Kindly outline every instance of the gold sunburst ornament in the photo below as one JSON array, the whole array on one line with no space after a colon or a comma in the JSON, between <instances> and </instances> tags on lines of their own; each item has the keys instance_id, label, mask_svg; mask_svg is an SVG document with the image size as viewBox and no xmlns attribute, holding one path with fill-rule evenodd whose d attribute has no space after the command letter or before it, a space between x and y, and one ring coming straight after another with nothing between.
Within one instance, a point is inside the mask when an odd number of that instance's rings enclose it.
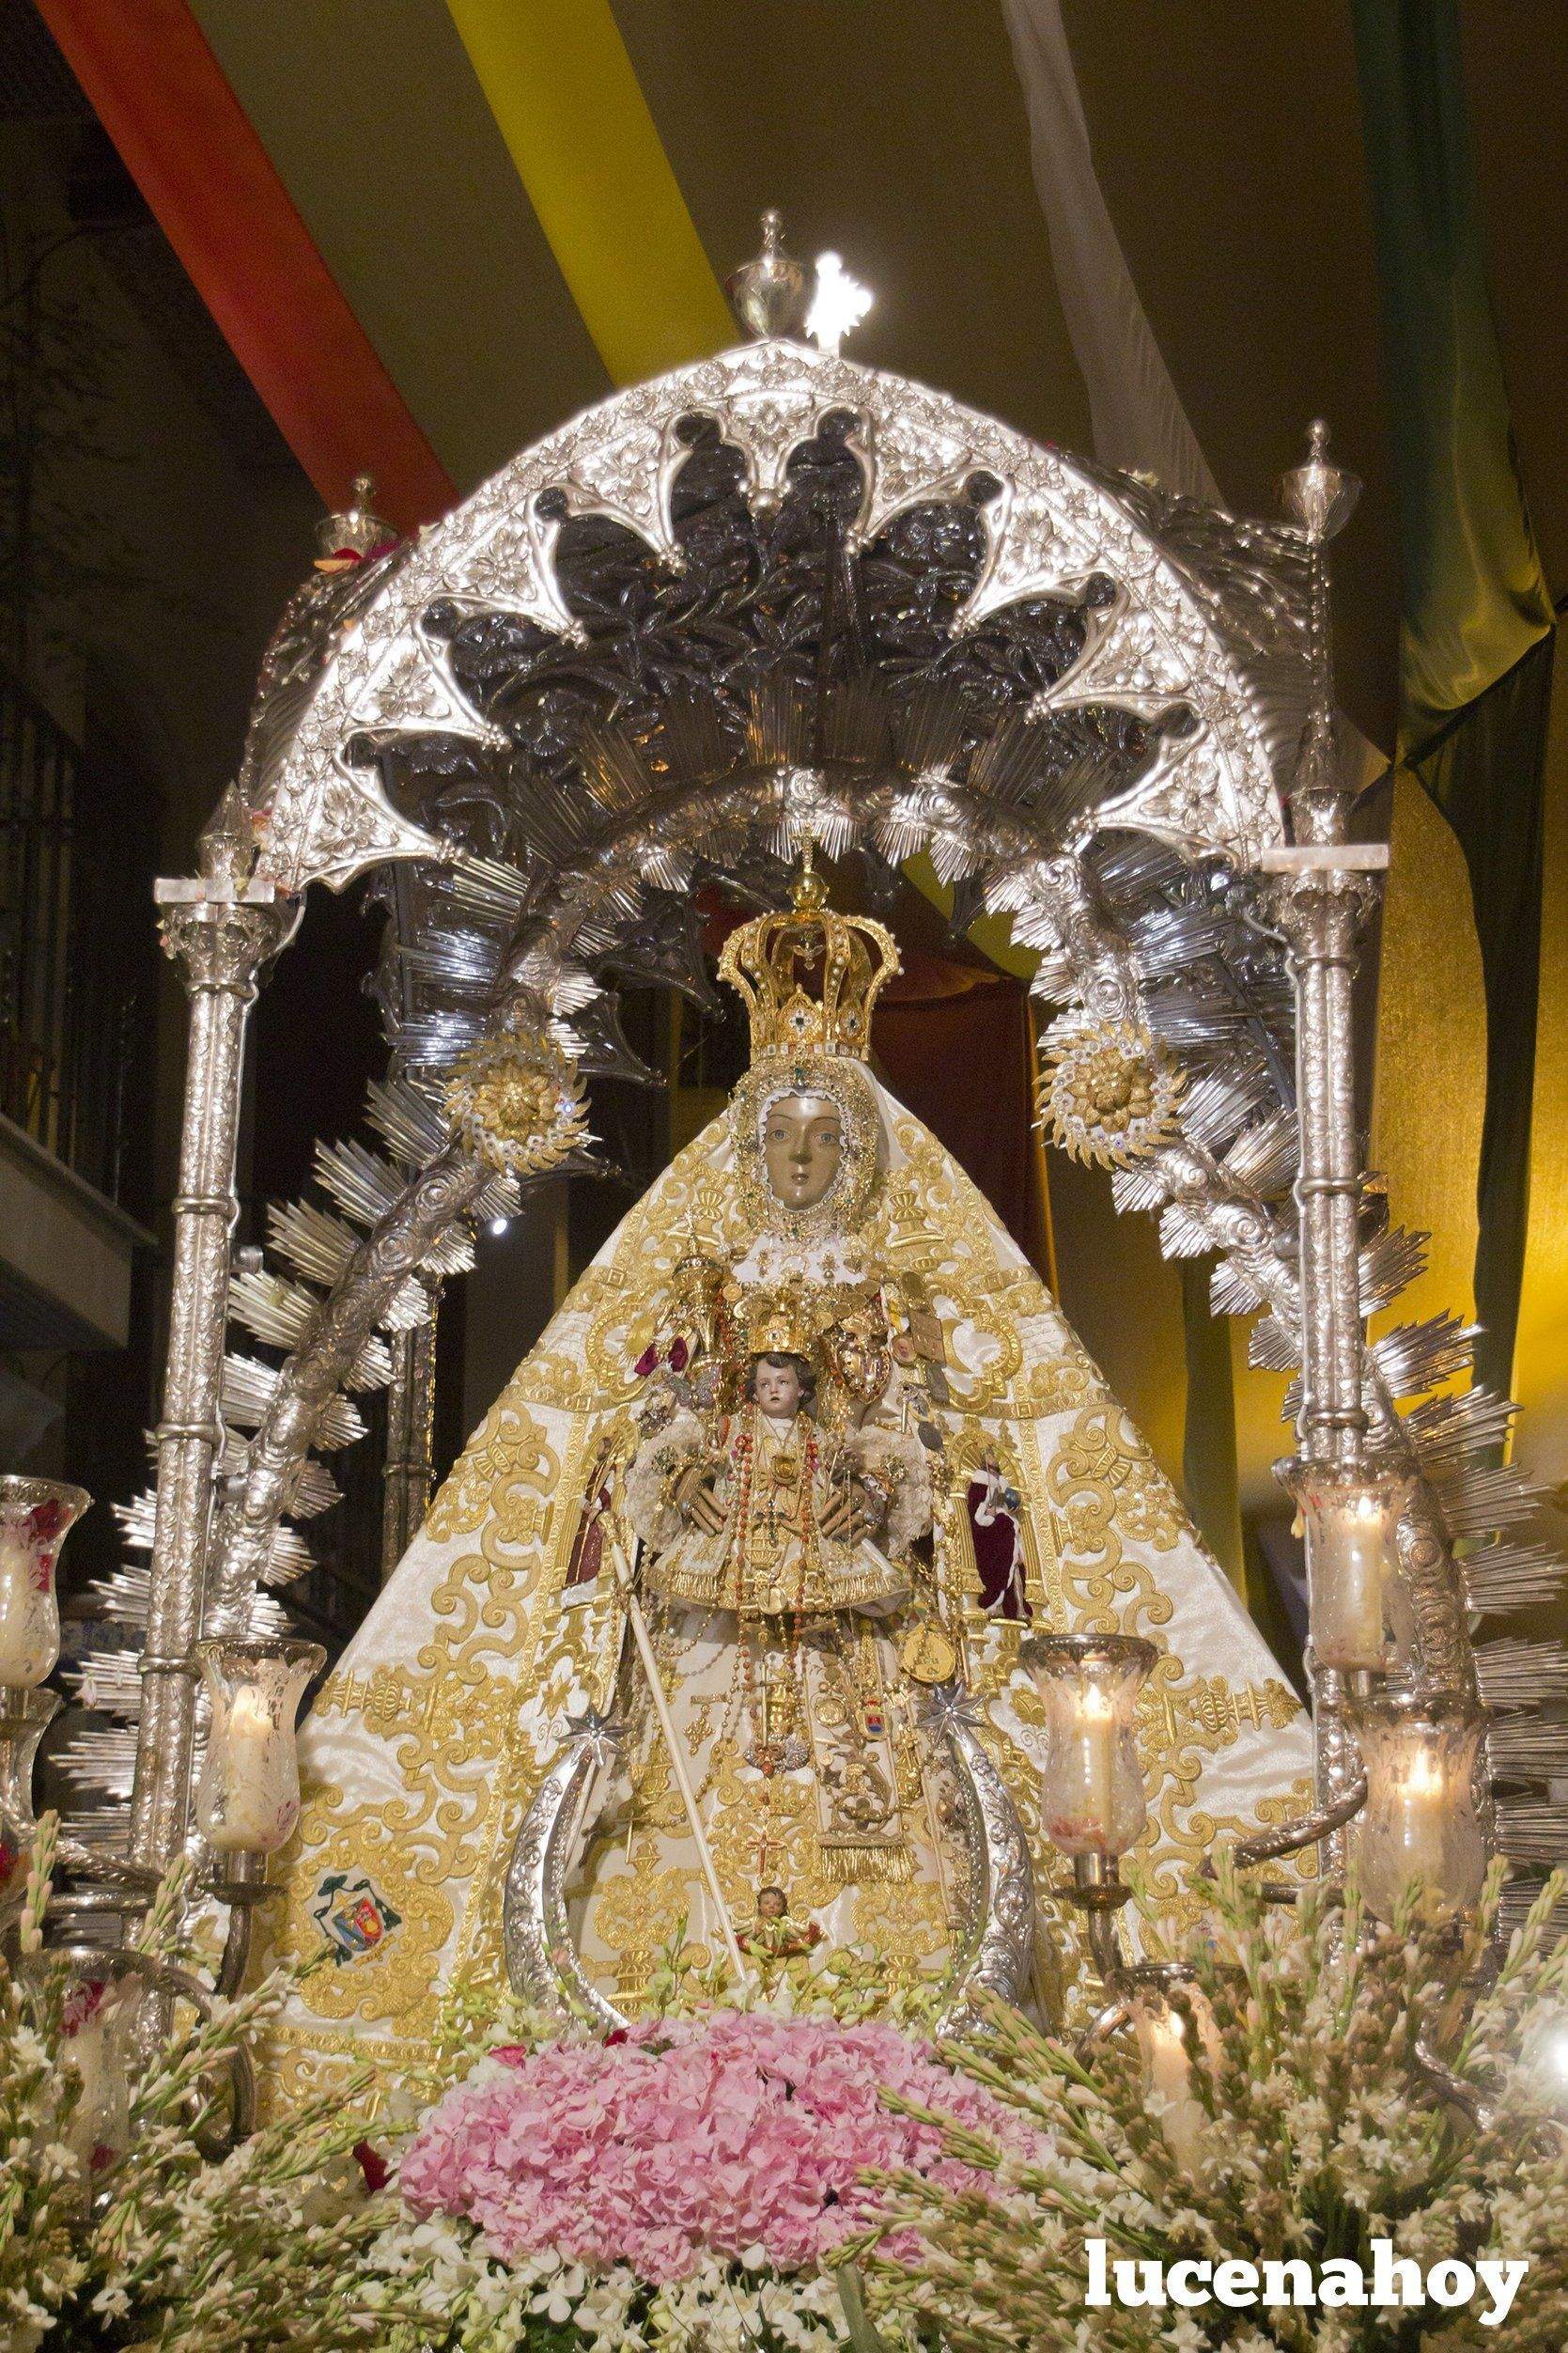
<instances>
[{"instance_id":1,"label":"gold sunburst ornament","mask_svg":"<svg viewBox=\"0 0 1568 2353\"><path fill-rule=\"evenodd\" d=\"M1164 1047L1132 1022L1101 1027L1079 1020L1055 1025L1046 1037L1040 1098L1042 1123L1052 1139L1078 1161L1121 1167L1154 1151L1175 1132L1183 1075Z\"/></svg>"},{"instance_id":2,"label":"gold sunburst ornament","mask_svg":"<svg viewBox=\"0 0 1568 2353\"><path fill-rule=\"evenodd\" d=\"M589 1138L582 1081L572 1059L549 1036L510 1032L470 1047L458 1059L444 1086L445 1110L454 1130L479 1159L513 1176L538 1176L549 1173Z\"/></svg>"}]
</instances>

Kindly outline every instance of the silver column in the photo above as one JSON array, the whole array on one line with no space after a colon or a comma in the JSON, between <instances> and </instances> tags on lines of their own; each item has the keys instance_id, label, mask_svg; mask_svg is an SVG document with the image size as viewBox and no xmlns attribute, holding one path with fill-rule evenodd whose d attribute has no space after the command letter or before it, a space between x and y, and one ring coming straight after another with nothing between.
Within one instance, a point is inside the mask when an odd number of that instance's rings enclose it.
<instances>
[{"instance_id":1,"label":"silver column","mask_svg":"<svg viewBox=\"0 0 1568 2353\"><path fill-rule=\"evenodd\" d=\"M238 1213L235 1178L246 1024L264 966L291 935L298 910L278 901L271 885L207 880L158 882L164 949L179 965L190 997L187 1074L174 1224L174 1262L163 1419L157 1433L157 1496L143 1691L132 1809L131 1853L135 1862L161 1871L181 1850L188 1824L196 1678L191 1649L200 1633L217 1455L231 1237Z\"/></svg>"},{"instance_id":2,"label":"silver column","mask_svg":"<svg viewBox=\"0 0 1568 2353\"><path fill-rule=\"evenodd\" d=\"M1288 943L1296 1006L1296 1072L1301 1156L1296 1195L1299 1208L1302 1395L1296 1428L1300 1457L1354 1471L1363 1459L1367 1418L1362 1400L1362 1327L1358 1283L1360 1171L1356 1117L1351 1006L1358 928L1371 897L1364 875L1330 865L1310 865L1275 886L1274 921ZM1344 1677L1317 1661L1309 1647L1307 1663L1313 1699L1316 1799L1319 1809L1337 1810L1352 1789L1360 1763L1344 1723ZM1325 1867L1337 1870L1343 1864L1343 1832L1334 1831L1325 1842Z\"/></svg>"},{"instance_id":3,"label":"silver column","mask_svg":"<svg viewBox=\"0 0 1568 2353\"><path fill-rule=\"evenodd\" d=\"M391 1576L422 1526L429 1505L433 1476L433 1428L436 1323L440 1301L439 1279L423 1276L430 1297L430 1318L411 1331L397 1335L392 1345L394 1374L387 1392L386 1450L383 1476L382 1582Z\"/></svg>"},{"instance_id":4,"label":"silver column","mask_svg":"<svg viewBox=\"0 0 1568 2353\"><path fill-rule=\"evenodd\" d=\"M1296 1085L1300 1140L1298 1184L1301 1403L1296 1427L1300 1457L1353 1471L1362 1462L1368 1420L1363 1402L1364 1348L1358 1270L1361 1186L1352 1007L1359 927L1375 901L1366 867L1384 864L1387 852L1360 850L1346 842L1354 789L1342 761L1335 711L1327 549L1353 510L1360 484L1328 461L1327 428L1312 427L1309 462L1284 477L1285 505L1312 551L1312 707L1289 802L1295 845L1265 860L1279 874L1269 892L1273 922L1287 944L1296 1000ZM1316 1744L1316 1798L1323 1810L1342 1807L1356 1780L1359 1761L1345 1726L1343 1677L1315 1661L1309 1649ZM1323 1845L1326 1867L1343 1865L1343 1832L1334 1831Z\"/></svg>"},{"instance_id":5,"label":"silver column","mask_svg":"<svg viewBox=\"0 0 1568 2353\"><path fill-rule=\"evenodd\" d=\"M1352 1001L1358 934L1369 901L1366 879L1351 870L1308 867L1276 887L1275 920L1287 942L1296 1008L1296 1076L1301 1164L1295 1193L1299 1208L1302 1397L1296 1427L1301 1453L1310 1459L1355 1469L1359 1462L1368 1421L1362 1397L1363 1347L1358 1266L1361 1175L1356 1112Z\"/></svg>"}]
</instances>

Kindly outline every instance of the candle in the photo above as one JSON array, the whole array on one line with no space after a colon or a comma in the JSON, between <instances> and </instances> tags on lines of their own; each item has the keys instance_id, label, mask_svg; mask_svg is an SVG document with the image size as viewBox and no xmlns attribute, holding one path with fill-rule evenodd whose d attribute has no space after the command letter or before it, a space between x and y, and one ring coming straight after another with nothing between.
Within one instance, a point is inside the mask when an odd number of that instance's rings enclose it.
<instances>
[{"instance_id":1,"label":"candle","mask_svg":"<svg viewBox=\"0 0 1568 2353\"><path fill-rule=\"evenodd\" d=\"M1385 1570L1384 1515L1376 1498L1362 1494L1318 1515L1312 1552L1314 1596L1320 1602L1313 1618L1314 1646L1324 1663L1343 1669L1377 1666L1382 1658L1384 1639L1382 1593Z\"/></svg>"},{"instance_id":2,"label":"candle","mask_svg":"<svg viewBox=\"0 0 1568 2353\"><path fill-rule=\"evenodd\" d=\"M1368 1773L1368 1799L1357 1824L1357 1854L1363 1893L1375 1913L1389 1920L1416 1890L1443 1909L1459 1910L1473 1906L1484 1877L1485 1845L1474 1800L1474 1767L1481 1728L1463 1695L1440 1694L1421 1699L1383 1695L1366 1700L1355 1709L1355 1726Z\"/></svg>"},{"instance_id":3,"label":"candle","mask_svg":"<svg viewBox=\"0 0 1568 2353\"><path fill-rule=\"evenodd\" d=\"M1439 1762L1421 1749L1400 1769L1394 1769L1379 1797L1378 1815L1364 1843L1363 1885L1368 1901L1382 1917L1390 1917L1405 1895L1419 1883L1425 1891L1441 1894L1445 1880L1449 1811L1452 1794Z\"/></svg>"},{"instance_id":4,"label":"candle","mask_svg":"<svg viewBox=\"0 0 1568 2353\"><path fill-rule=\"evenodd\" d=\"M1158 2121L1165 2139L1182 2164L1194 2166L1209 2113L1194 2094L1192 2075L1194 2047L1211 2070L1219 2060L1218 2032L1208 2002L1200 1989L1188 1983L1183 2007L1171 2001L1166 1989L1172 1979L1187 1974L1178 1965L1135 1969L1130 1974L1136 1989L1131 2012L1140 2048L1145 2100L1163 2103Z\"/></svg>"},{"instance_id":5,"label":"candle","mask_svg":"<svg viewBox=\"0 0 1568 2353\"><path fill-rule=\"evenodd\" d=\"M1424 1751L1417 1753L1406 1775L1395 1784L1391 1806L1398 1823L1397 1839L1409 1876L1434 1885L1440 1883L1443 1870L1447 1815L1452 1795L1439 1761Z\"/></svg>"},{"instance_id":6,"label":"candle","mask_svg":"<svg viewBox=\"0 0 1568 2353\"><path fill-rule=\"evenodd\" d=\"M107 1987L100 1980L83 1980L70 1990L64 2011L67 2062L80 2079L80 2096L66 2130L67 2144L92 2171L124 2154L130 2143L130 2092L124 2041L127 2009L124 1987Z\"/></svg>"},{"instance_id":7,"label":"candle","mask_svg":"<svg viewBox=\"0 0 1568 2353\"><path fill-rule=\"evenodd\" d=\"M1340 1471L1315 1464L1305 1471L1299 1489L1306 1518L1312 1644L1318 1661L1342 1672L1378 1670L1393 1664L1407 1644L1411 1628L1397 1556L1397 1525L1409 1495L1411 1480L1402 1473L1374 1470Z\"/></svg>"},{"instance_id":8,"label":"candle","mask_svg":"<svg viewBox=\"0 0 1568 2353\"><path fill-rule=\"evenodd\" d=\"M0 1683L14 1688L34 1688L47 1678L58 1658L59 1629L57 1612L51 1591L37 1591L32 1550L8 1525L0 1534Z\"/></svg>"},{"instance_id":9,"label":"candle","mask_svg":"<svg viewBox=\"0 0 1568 2353\"><path fill-rule=\"evenodd\" d=\"M221 1851L267 1851L287 1837L298 1814L299 1792L288 1742L265 1702L251 1686L241 1689L227 1718L225 1801L217 1809L210 1843Z\"/></svg>"},{"instance_id":10,"label":"candle","mask_svg":"<svg viewBox=\"0 0 1568 2353\"><path fill-rule=\"evenodd\" d=\"M1079 1809L1085 1831L1105 1853L1112 1833L1112 1784L1116 1722L1111 1704L1097 1683L1091 1683L1076 1699L1074 1709L1074 1738L1078 1749L1076 1778L1079 1784Z\"/></svg>"},{"instance_id":11,"label":"candle","mask_svg":"<svg viewBox=\"0 0 1568 2353\"><path fill-rule=\"evenodd\" d=\"M1022 1662L1037 1674L1047 1718L1047 1749L1042 1773L1042 1818L1047 1836L1064 1855L1115 1858L1134 1845L1146 1820L1146 1799L1131 1725L1138 1694L1156 1660L1152 1644L1120 1636L1032 1636L1019 1650Z\"/></svg>"},{"instance_id":12,"label":"candle","mask_svg":"<svg viewBox=\"0 0 1568 2353\"><path fill-rule=\"evenodd\" d=\"M1154 2009L1140 2005L1138 2024L1143 2068L1145 2096L1165 2103L1158 2118L1162 2133L1177 2158L1188 2166L1193 2162L1205 2112L1190 2092L1191 2069L1187 2046L1187 2024L1180 2013L1168 2007Z\"/></svg>"},{"instance_id":13,"label":"candle","mask_svg":"<svg viewBox=\"0 0 1568 2353\"><path fill-rule=\"evenodd\" d=\"M240 1642L205 1644L199 1647L212 1708L208 1746L196 1799L196 1822L215 1852L271 1854L287 1842L298 1819L301 1800L294 1718L304 1684L325 1660L318 1645L294 1642Z\"/></svg>"}]
</instances>

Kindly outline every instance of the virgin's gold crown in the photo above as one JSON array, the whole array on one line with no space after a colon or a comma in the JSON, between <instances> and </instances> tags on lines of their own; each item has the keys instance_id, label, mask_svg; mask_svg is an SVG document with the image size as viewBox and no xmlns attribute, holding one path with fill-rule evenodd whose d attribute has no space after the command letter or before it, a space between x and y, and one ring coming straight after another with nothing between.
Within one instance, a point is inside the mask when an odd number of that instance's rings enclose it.
<instances>
[{"instance_id":1,"label":"virgin's gold crown","mask_svg":"<svg viewBox=\"0 0 1568 2353\"><path fill-rule=\"evenodd\" d=\"M763 1055L815 1052L865 1059L869 1053L872 1011L881 989L901 969L896 944L887 928L870 918L841 915L827 906L825 883L812 869L809 854L794 886L790 912L767 913L737 927L725 942L719 962L719 974L737 990L747 1005L753 1060Z\"/></svg>"}]
</instances>

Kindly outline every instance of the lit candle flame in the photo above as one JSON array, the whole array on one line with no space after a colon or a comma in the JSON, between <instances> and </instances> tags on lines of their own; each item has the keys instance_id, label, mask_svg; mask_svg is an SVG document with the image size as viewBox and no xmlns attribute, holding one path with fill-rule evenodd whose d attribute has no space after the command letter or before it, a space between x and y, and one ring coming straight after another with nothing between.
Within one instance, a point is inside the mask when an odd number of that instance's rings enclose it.
<instances>
[{"instance_id":1,"label":"lit candle flame","mask_svg":"<svg viewBox=\"0 0 1568 2353\"><path fill-rule=\"evenodd\" d=\"M272 1730L272 1717L265 1699L254 1686L242 1686L239 1691L229 1712L228 1728L231 1735L242 1737Z\"/></svg>"},{"instance_id":2,"label":"lit candle flame","mask_svg":"<svg viewBox=\"0 0 1568 2353\"><path fill-rule=\"evenodd\" d=\"M1419 1750L1412 1760L1405 1779L1405 1790L1412 1796L1428 1797L1442 1794L1446 1784L1445 1775L1437 1758L1429 1752Z\"/></svg>"}]
</instances>

